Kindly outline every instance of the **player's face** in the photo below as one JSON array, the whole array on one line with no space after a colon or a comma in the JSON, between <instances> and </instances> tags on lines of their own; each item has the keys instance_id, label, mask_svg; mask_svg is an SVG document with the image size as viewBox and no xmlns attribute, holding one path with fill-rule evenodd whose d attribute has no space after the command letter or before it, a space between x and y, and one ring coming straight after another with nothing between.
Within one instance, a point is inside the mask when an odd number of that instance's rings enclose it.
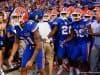
<instances>
[{"instance_id":1,"label":"player's face","mask_svg":"<svg viewBox=\"0 0 100 75\"><path fill-rule=\"evenodd\" d=\"M66 13L61 13L60 16L62 19L66 19Z\"/></svg>"},{"instance_id":2,"label":"player's face","mask_svg":"<svg viewBox=\"0 0 100 75\"><path fill-rule=\"evenodd\" d=\"M72 17L74 21L79 21L81 18L81 14L77 13L73 14L72 13Z\"/></svg>"},{"instance_id":3,"label":"player's face","mask_svg":"<svg viewBox=\"0 0 100 75\"><path fill-rule=\"evenodd\" d=\"M84 17L84 21L85 19L87 21L92 19L92 17L88 15L85 15Z\"/></svg>"},{"instance_id":4,"label":"player's face","mask_svg":"<svg viewBox=\"0 0 100 75\"><path fill-rule=\"evenodd\" d=\"M57 18L57 14L52 14L51 17L51 19L53 19Z\"/></svg>"},{"instance_id":5,"label":"player's face","mask_svg":"<svg viewBox=\"0 0 100 75\"><path fill-rule=\"evenodd\" d=\"M13 16L12 16L11 20L11 24L14 25L19 25L20 21L19 23L19 16L15 15Z\"/></svg>"},{"instance_id":6,"label":"player's face","mask_svg":"<svg viewBox=\"0 0 100 75\"><path fill-rule=\"evenodd\" d=\"M22 27L24 24L24 23L22 19L22 18L21 14L20 16L18 16L19 23Z\"/></svg>"}]
</instances>

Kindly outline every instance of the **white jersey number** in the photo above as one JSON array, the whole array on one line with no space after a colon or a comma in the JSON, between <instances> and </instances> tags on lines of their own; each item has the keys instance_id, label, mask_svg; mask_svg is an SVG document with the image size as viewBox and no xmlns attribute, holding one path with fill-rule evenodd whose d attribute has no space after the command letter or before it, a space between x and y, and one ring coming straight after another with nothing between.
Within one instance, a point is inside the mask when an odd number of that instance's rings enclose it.
<instances>
[{"instance_id":1,"label":"white jersey number","mask_svg":"<svg viewBox=\"0 0 100 75\"><path fill-rule=\"evenodd\" d=\"M66 26L62 26L62 34L64 35L68 34L68 27Z\"/></svg>"},{"instance_id":2,"label":"white jersey number","mask_svg":"<svg viewBox=\"0 0 100 75\"><path fill-rule=\"evenodd\" d=\"M81 29L79 30L77 31L76 29L75 31L78 37L83 37L87 35L87 30L85 29Z\"/></svg>"}]
</instances>

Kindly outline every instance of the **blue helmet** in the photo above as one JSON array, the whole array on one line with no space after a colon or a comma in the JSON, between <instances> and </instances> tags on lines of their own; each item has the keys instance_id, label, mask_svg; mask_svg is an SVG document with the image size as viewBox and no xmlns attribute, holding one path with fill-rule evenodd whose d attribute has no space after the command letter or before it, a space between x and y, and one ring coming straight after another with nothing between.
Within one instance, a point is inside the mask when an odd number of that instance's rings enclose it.
<instances>
[{"instance_id":1,"label":"blue helmet","mask_svg":"<svg viewBox=\"0 0 100 75\"><path fill-rule=\"evenodd\" d=\"M33 12L32 10L29 14L29 19L34 20L35 20L35 15L36 17L37 11L35 9Z\"/></svg>"},{"instance_id":2,"label":"blue helmet","mask_svg":"<svg viewBox=\"0 0 100 75\"><path fill-rule=\"evenodd\" d=\"M37 20L43 18L44 11L40 9L38 10L37 11L37 15L36 13L35 20Z\"/></svg>"},{"instance_id":3,"label":"blue helmet","mask_svg":"<svg viewBox=\"0 0 100 75\"><path fill-rule=\"evenodd\" d=\"M44 13L43 10L39 9L41 10L36 10L38 11L35 10L30 12L29 15L29 19L36 20L42 18Z\"/></svg>"}]
</instances>

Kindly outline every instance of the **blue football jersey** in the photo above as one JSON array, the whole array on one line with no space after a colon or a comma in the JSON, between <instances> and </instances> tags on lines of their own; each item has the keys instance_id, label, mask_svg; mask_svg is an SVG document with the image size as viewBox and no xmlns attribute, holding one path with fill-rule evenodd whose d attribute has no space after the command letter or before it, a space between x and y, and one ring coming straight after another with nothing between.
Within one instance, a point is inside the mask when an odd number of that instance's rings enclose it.
<instances>
[{"instance_id":1,"label":"blue football jersey","mask_svg":"<svg viewBox=\"0 0 100 75\"><path fill-rule=\"evenodd\" d=\"M25 40L26 44L28 45L32 45L33 47L34 42L34 38L32 37L34 37L33 33L37 30L38 30L38 26L37 25L34 21L30 20L26 22L23 28L17 25L16 27L15 25L15 30L14 31L16 35L17 35L19 39L21 39Z\"/></svg>"},{"instance_id":2,"label":"blue football jersey","mask_svg":"<svg viewBox=\"0 0 100 75\"><path fill-rule=\"evenodd\" d=\"M37 25L36 22L33 21L32 20L30 20L25 25L23 30L23 35L22 36L24 37L25 40L26 40L27 44L33 45L34 44L34 36L33 33L38 30L38 26ZM24 36L23 36L24 35Z\"/></svg>"},{"instance_id":3,"label":"blue football jersey","mask_svg":"<svg viewBox=\"0 0 100 75\"><path fill-rule=\"evenodd\" d=\"M14 34L13 29L13 27L11 26L7 26L7 27L6 31L10 33L10 34Z\"/></svg>"},{"instance_id":4,"label":"blue football jersey","mask_svg":"<svg viewBox=\"0 0 100 75\"><path fill-rule=\"evenodd\" d=\"M56 19L52 20L49 21L49 22L51 29L52 31L55 26ZM58 32L55 32L57 33L53 36L53 40L56 41L58 40Z\"/></svg>"},{"instance_id":5,"label":"blue football jersey","mask_svg":"<svg viewBox=\"0 0 100 75\"><path fill-rule=\"evenodd\" d=\"M68 20L64 20L59 17L58 20L57 18L54 24L57 25L58 29L58 34L57 32L58 36L58 40L63 41L67 38L70 33L71 28L70 21Z\"/></svg>"},{"instance_id":6,"label":"blue football jersey","mask_svg":"<svg viewBox=\"0 0 100 75\"><path fill-rule=\"evenodd\" d=\"M50 25L51 29L53 29L55 25L56 20L57 18L53 19L52 21L52 19L48 22Z\"/></svg>"},{"instance_id":7,"label":"blue football jersey","mask_svg":"<svg viewBox=\"0 0 100 75\"><path fill-rule=\"evenodd\" d=\"M85 20L80 20L82 21L74 22L72 23L72 27L75 32L76 35L74 36L80 41L86 41L88 37L88 27L87 29L88 25L87 27L87 22L83 21Z\"/></svg>"}]
</instances>

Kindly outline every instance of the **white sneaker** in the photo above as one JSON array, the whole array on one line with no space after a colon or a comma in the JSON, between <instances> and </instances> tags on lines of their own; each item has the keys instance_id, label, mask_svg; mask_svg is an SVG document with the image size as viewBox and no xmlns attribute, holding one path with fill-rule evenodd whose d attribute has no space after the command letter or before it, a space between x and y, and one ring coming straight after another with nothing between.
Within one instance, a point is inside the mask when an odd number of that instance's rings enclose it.
<instances>
[{"instance_id":1,"label":"white sneaker","mask_svg":"<svg viewBox=\"0 0 100 75\"><path fill-rule=\"evenodd\" d=\"M77 68L75 68L76 74L79 75L80 75L80 70Z\"/></svg>"},{"instance_id":2,"label":"white sneaker","mask_svg":"<svg viewBox=\"0 0 100 75\"><path fill-rule=\"evenodd\" d=\"M73 72L73 67L70 67L69 75L74 75Z\"/></svg>"},{"instance_id":3,"label":"white sneaker","mask_svg":"<svg viewBox=\"0 0 100 75\"><path fill-rule=\"evenodd\" d=\"M0 73L0 75L5 75L5 74L1 68Z\"/></svg>"},{"instance_id":4,"label":"white sneaker","mask_svg":"<svg viewBox=\"0 0 100 75\"><path fill-rule=\"evenodd\" d=\"M59 69L57 73L57 75L62 75L63 69Z\"/></svg>"},{"instance_id":5,"label":"white sneaker","mask_svg":"<svg viewBox=\"0 0 100 75\"><path fill-rule=\"evenodd\" d=\"M6 65L2 65L2 69L5 70L9 69L8 68Z\"/></svg>"},{"instance_id":6,"label":"white sneaker","mask_svg":"<svg viewBox=\"0 0 100 75\"><path fill-rule=\"evenodd\" d=\"M14 65L12 64L10 64L9 67L9 69L14 69Z\"/></svg>"}]
</instances>

